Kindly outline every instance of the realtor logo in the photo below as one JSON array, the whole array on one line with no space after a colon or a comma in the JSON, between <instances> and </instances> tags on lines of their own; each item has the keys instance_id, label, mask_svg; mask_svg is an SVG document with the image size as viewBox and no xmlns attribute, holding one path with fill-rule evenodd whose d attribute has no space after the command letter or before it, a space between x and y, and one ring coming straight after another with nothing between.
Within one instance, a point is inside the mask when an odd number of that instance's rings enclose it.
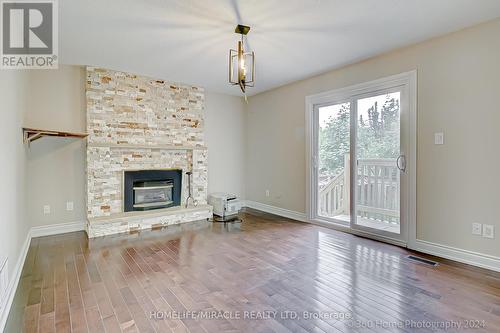
<instances>
[{"instance_id":1,"label":"realtor logo","mask_svg":"<svg viewBox=\"0 0 500 333\"><path fill-rule=\"evenodd\" d=\"M1 1L1 57L0 69L56 69L58 66L58 54L57 0L46 0L42 1L34 0L26 0L8 1Z\"/></svg>"}]
</instances>

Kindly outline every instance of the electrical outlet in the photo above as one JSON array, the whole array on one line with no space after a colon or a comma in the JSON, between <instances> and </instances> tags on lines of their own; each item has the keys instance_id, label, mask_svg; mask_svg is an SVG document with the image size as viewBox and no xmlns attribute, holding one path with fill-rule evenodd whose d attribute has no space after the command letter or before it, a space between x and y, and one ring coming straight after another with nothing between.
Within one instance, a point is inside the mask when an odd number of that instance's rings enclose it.
<instances>
[{"instance_id":1,"label":"electrical outlet","mask_svg":"<svg viewBox=\"0 0 500 333\"><path fill-rule=\"evenodd\" d=\"M271 191L267 190L265 192L266 197L269 197L270 196L270 192Z\"/></svg>"},{"instance_id":2,"label":"electrical outlet","mask_svg":"<svg viewBox=\"0 0 500 333\"><path fill-rule=\"evenodd\" d=\"M434 144L437 145L443 145L444 143L444 133L440 132L436 133L434 133Z\"/></svg>"},{"instance_id":3,"label":"electrical outlet","mask_svg":"<svg viewBox=\"0 0 500 333\"><path fill-rule=\"evenodd\" d=\"M66 210L69 211L73 211L74 209L74 203L70 201L69 200L66 204Z\"/></svg>"},{"instance_id":4,"label":"electrical outlet","mask_svg":"<svg viewBox=\"0 0 500 333\"><path fill-rule=\"evenodd\" d=\"M51 205L45 205L44 204L43 209L44 214L50 214L51 211L50 206Z\"/></svg>"},{"instance_id":5,"label":"electrical outlet","mask_svg":"<svg viewBox=\"0 0 500 333\"><path fill-rule=\"evenodd\" d=\"M481 236L482 234L482 224L478 223L472 223L472 233L473 235L477 235Z\"/></svg>"},{"instance_id":6,"label":"electrical outlet","mask_svg":"<svg viewBox=\"0 0 500 333\"><path fill-rule=\"evenodd\" d=\"M494 227L495 226L491 225L484 224L483 227L483 232L482 236L486 238L494 238Z\"/></svg>"}]
</instances>

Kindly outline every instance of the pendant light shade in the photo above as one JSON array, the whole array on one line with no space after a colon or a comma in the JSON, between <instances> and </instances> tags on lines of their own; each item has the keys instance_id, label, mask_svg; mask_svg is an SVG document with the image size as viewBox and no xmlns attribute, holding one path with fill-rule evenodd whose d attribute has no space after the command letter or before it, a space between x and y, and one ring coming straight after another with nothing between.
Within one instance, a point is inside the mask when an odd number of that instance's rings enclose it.
<instances>
[{"instance_id":1,"label":"pendant light shade","mask_svg":"<svg viewBox=\"0 0 500 333\"><path fill-rule=\"evenodd\" d=\"M254 83L255 67L255 59L254 52L245 52L244 37L249 31L250 27L242 25L238 25L235 30L236 33L241 35L241 40L238 42L236 50L230 48L229 55L229 80L230 84L239 86L243 93L246 93L246 87L253 87Z\"/></svg>"}]
</instances>

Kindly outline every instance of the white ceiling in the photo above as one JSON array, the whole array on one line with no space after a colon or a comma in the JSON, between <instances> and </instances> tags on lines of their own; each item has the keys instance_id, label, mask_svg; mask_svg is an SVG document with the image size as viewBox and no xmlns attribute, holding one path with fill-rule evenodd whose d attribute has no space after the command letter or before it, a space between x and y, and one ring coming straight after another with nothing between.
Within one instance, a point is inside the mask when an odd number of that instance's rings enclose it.
<instances>
[{"instance_id":1,"label":"white ceiling","mask_svg":"<svg viewBox=\"0 0 500 333\"><path fill-rule=\"evenodd\" d=\"M235 48L238 37L234 32L235 24L240 23L252 26L247 41L256 54L256 86L248 91L250 95L352 63L381 53L495 18L500 16L500 0L239 0L60 0L60 62L66 64L89 64L146 75L171 81L200 85L209 91L240 95L239 87L228 85L228 49Z\"/></svg>"}]
</instances>

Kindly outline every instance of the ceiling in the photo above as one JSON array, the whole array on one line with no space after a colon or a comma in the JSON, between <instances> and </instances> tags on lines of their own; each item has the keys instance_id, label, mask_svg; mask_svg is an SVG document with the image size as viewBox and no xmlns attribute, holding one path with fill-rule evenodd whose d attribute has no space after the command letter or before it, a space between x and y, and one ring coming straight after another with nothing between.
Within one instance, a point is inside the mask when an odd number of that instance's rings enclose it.
<instances>
[{"instance_id":1,"label":"ceiling","mask_svg":"<svg viewBox=\"0 0 500 333\"><path fill-rule=\"evenodd\" d=\"M495 18L500 16L500 0L239 0L59 0L60 62L64 64L94 65L146 75L171 81L203 86L208 91L241 95L239 88L228 84L228 49L235 48L238 37L234 32L235 25L240 23L252 26L247 42L256 55L256 87L247 89L250 95L321 73L401 47Z\"/></svg>"}]
</instances>

